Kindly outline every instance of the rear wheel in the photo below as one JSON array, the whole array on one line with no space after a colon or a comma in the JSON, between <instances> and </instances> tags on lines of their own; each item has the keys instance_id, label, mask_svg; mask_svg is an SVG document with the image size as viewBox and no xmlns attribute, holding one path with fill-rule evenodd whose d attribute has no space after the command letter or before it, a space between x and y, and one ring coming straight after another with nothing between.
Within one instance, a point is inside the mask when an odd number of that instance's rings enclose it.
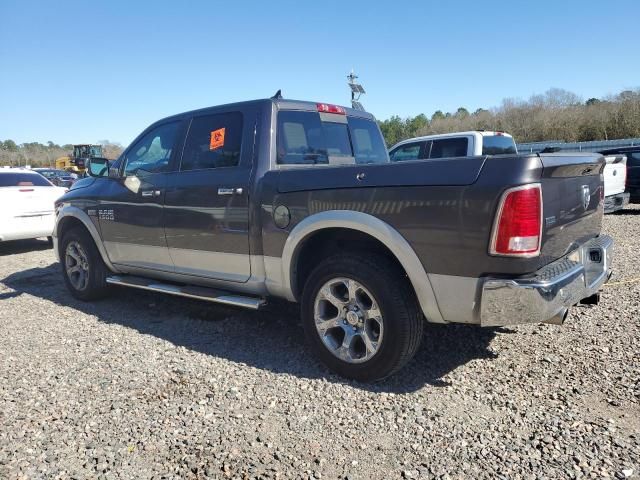
<instances>
[{"instance_id":1,"label":"rear wheel","mask_svg":"<svg viewBox=\"0 0 640 480\"><path fill-rule=\"evenodd\" d=\"M93 300L104 297L108 292L108 286L106 279L108 271L90 234L84 228L73 228L63 235L60 247L60 254L62 271L66 286L75 298L85 301Z\"/></svg>"},{"instance_id":2,"label":"rear wheel","mask_svg":"<svg viewBox=\"0 0 640 480\"><path fill-rule=\"evenodd\" d=\"M307 339L314 353L331 369L342 376L363 381L379 380L392 374L401 368L413 357L419 346L423 332L423 319L410 285L403 273L391 261L381 256L362 256L357 255L338 255L328 258L312 271L306 283L302 301L303 323Z\"/></svg>"}]
</instances>

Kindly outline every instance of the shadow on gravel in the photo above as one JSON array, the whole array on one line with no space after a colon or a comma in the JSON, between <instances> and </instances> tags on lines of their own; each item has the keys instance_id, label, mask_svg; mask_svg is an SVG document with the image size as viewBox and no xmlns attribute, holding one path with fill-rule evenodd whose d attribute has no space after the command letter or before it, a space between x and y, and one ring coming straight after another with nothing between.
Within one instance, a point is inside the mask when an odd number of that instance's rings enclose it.
<instances>
[{"instance_id":1,"label":"shadow on gravel","mask_svg":"<svg viewBox=\"0 0 640 480\"><path fill-rule=\"evenodd\" d=\"M33 251L37 251L51 249L52 247L47 240L29 239L31 240L17 240L4 242L0 242L0 256L5 256L25 253Z\"/></svg>"},{"instance_id":2,"label":"shadow on gravel","mask_svg":"<svg viewBox=\"0 0 640 480\"><path fill-rule=\"evenodd\" d=\"M138 290L122 288L114 289L112 297L93 303L78 302L68 293L62 280L59 265L56 263L46 267L34 268L12 274L0 281L17 292L6 293L7 298L25 293L96 316L100 322L121 325L195 351L284 375L290 375L302 378L323 378L331 382L347 384L360 389L376 392L406 393L416 391L425 385L438 386L449 385L442 378L458 367L476 359L493 359L497 356L487 348L497 333L512 333L507 329L490 329L461 325L428 325L421 348L411 363L399 373L384 381L370 384L350 382L332 374L310 355L306 348L298 310L295 305L279 302L260 312L245 311L203 302Z\"/></svg>"},{"instance_id":3,"label":"shadow on gravel","mask_svg":"<svg viewBox=\"0 0 640 480\"><path fill-rule=\"evenodd\" d=\"M640 209L632 209L624 208L626 209L622 209L612 213L614 214L612 215L619 216L623 216L632 215L630 216L640 215Z\"/></svg>"}]
</instances>

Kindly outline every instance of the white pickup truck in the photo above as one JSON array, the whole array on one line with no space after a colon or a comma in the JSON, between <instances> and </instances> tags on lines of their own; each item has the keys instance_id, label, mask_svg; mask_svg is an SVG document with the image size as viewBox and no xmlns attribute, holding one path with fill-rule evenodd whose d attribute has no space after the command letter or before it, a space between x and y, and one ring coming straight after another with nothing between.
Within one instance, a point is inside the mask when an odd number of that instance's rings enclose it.
<instances>
[{"instance_id":1,"label":"white pickup truck","mask_svg":"<svg viewBox=\"0 0 640 480\"><path fill-rule=\"evenodd\" d=\"M517 154L517 148L512 136L504 132L492 131L467 131L432 135L408 139L400 142L389 149L390 161L395 162L443 158L449 158L488 155ZM627 158L620 154L604 155L607 163L603 173L604 177L605 213L612 213L625 207L629 202L629 193L625 193L627 171L626 166ZM557 152L561 149L549 149L546 153Z\"/></svg>"},{"instance_id":2,"label":"white pickup truck","mask_svg":"<svg viewBox=\"0 0 640 480\"><path fill-rule=\"evenodd\" d=\"M389 154L391 162L398 162L412 160L446 158L488 155L517 154L517 148L512 136L506 133L497 131L471 131L432 135L408 139L398 143L389 149Z\"/></svg>"},{"instance_id":3,"label":"white pickup truck","mask_svg":"<svg viewBox=\"0 0 640 480\"><path fill-rule=\"evenodd\" d=\"M624 155L605 155L606 165L603 172L604 178L604 186L605 204L604 209L605 213L611 213L624 208L629 202L629 193L625 191L626 187L627 167L627 157Z\"/></svg>"}]
</instances>

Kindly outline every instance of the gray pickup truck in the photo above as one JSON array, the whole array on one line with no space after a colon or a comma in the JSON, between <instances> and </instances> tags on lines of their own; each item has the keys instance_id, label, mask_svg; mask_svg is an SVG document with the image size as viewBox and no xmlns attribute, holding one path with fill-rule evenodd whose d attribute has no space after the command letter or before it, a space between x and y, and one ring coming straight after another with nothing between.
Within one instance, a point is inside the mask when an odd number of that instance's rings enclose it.
<instances>
[{"instance_id":1,"label":"gray pickup truck","mask_svg":"<svg viewBox=\"0 0 640 480\"><path fill-rule=\"evenodd\" d=\"M571 305L597 302L599 289L611 274L612 238L600 234L603 211L603 158L599 155L563 154L485 155L391 163L374 117L366 112L320 103L275 98L213 107L172 116L152 124L113 162L98 158L90 160L89 175L56 202L57 220L54 237L65 283L74 297L88 301L104 296L113 284L256 309L275 297L301 303L303 325L310 349L339 375L365 381L384 378L410 361L420 344L424 322L473 324L489 326L542 322L562 323Z\"/></svg>"}]
</instances>

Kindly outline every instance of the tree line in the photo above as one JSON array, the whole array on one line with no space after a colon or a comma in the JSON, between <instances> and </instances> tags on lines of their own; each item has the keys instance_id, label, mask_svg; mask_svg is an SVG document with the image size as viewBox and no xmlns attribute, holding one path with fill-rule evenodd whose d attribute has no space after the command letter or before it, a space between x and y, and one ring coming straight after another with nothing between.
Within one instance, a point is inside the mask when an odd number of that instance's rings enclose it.
<instances>
[{"instance_id":1,"label":"tree line","mask_svg":"<svg viewBox=\"0 0 640 480\"><path fill-rule=\"evenodd\" d=\"M491 130L504 131L513 135L517 143L541 141L563 141L572 142L598 140L608 140L640 137L640 89L628 90L602 99L592 98L584 101L578 96L568 91L560 89L551 89L543 94L531 96L528 100L505 99L499 107L491 109L480 108L471 113L465 107L460 107L454 112L445 113L439 110L429 117L423 114L406 118L395 116L378 123L389 147L402 140L418 136L472 130Z\"/></svg>"},{"instance_id":2,"label":"tree line","mask_svg":"<svg viewBox=\"0 0 640 480\"><path fill-rule=\"evenodd\" d=\"M0 140L0 166L24 166L29 165L32 167L55 167L55 160L60 157L70 155L73 151L73 145L69 144L59 145L51 141L44 144L37 142L33 142L18 144L14 141L10 139L4 140ZM122 145L108 140L103 140L96 143L102 145L103 150L103 154L106 158L113 159L117 158L123 150Z\"/></svg>"},{"instance_id":3,"label":"tree line","mask_svg":"<svg viewBox=\"0 0 640 480\"><path fill-rule=\"evenodd\" d=\"M541 141L563 141L572 142L598 140L608 140L640 137L640 89L628 90L601 99L591 98L585 101L573 93L560 89L551 89L543 94L530 96L529 100L505 99L499 107L490 109L479 108L472 113L462 106L454 112L443 113L440 109L428 117L424 114L406 118L395 116L378 123L389 147L402 140L416 136L474 130L491 130L504 131L512 134L518 143ZM59 145L50 141L45 144L36 142L17 144L11 139L0 141L0 165L23 166L55 166L55 159L72 153L73 145ZM102 144L104 157L112 159L117 158L123 150L122 145L106 140L98 142Z\"/></svg>"}]
</instances>

